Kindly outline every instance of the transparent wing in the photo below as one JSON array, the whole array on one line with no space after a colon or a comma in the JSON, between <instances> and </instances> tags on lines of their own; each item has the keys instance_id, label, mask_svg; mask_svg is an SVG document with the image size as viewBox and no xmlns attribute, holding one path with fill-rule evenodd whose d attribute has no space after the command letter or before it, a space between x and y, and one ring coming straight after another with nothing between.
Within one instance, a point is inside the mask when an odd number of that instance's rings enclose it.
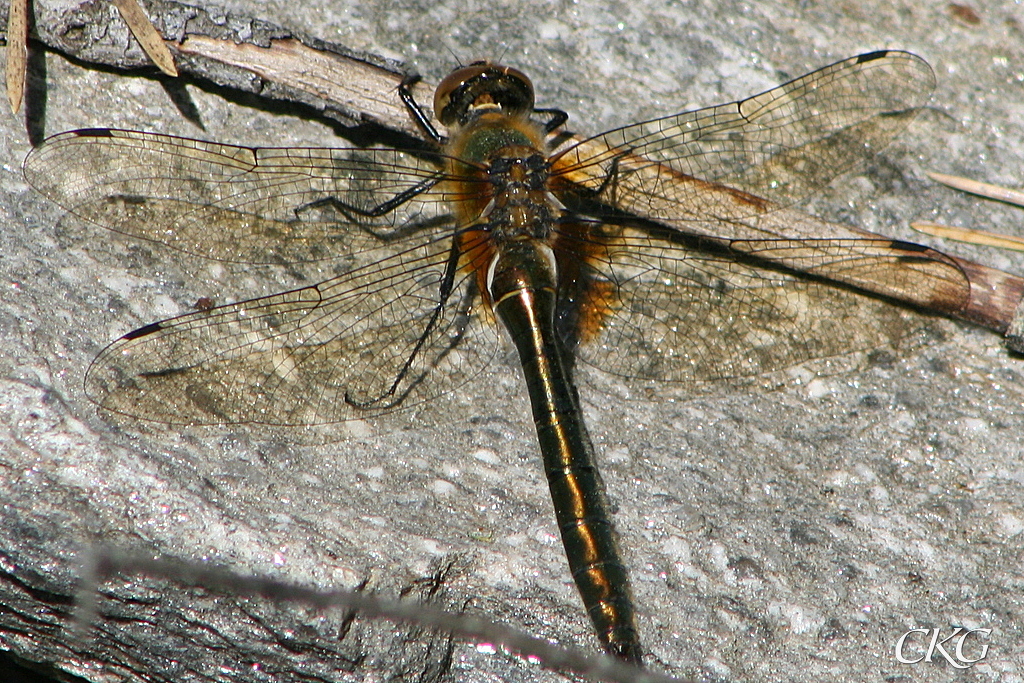
<instances>
[{"instance_id":1,"label":"transparent wing","mask_svg":"<svg viewBox=\"0 0 1024 683\"><path fill-rule=\"evenodd\" d=\"M555 159L555 173L574 209L605 224L585 231L583 253L594 254L589 275L606 294L596 312L579 314L582 321L599 334L575 333L595 341L578 349L580 361L627 376L679 380L745 376L776 370L808 359L832 356L889 342L907 334L903 314L888 304L856 294L851 287L933 310L958 311L970 297L970 284L957 263L939 252L905 242L868 237L787 207L878 151L907 125L930 94L935 80L926 62L907 52L875 52L839 62L746 100L623 127L584 141ZM601 326L587 321L591 315L603 319ZM644 219L624 223L623 215Z\"/></svg>"},{"instance_id":2,"label":"transparent wing","mask_svg":"<svg viewBox=\"0 0 1024 683\"><path fill-rule=\"evenodd\" d=\"M459 258L473 258L465 244L455 253L456 233L442 175L432 162L392 149L252 149L133 131L83 130L56 135L31 153L25 164L26 178L36 189L75 215L107 228L205 258L248 263L292 263L331 258L340 275L316 285L268 297L223 306L143 327L115 342L97 357L86 376L87 395L108 411L171 424L204 424L246 422L288 425L329 423L383 412L449 391L480 371L496 347L495 330L474 316L475 284L459 268Z\"/></svg>"},{"instance_id":3,"label":"transparent wing","mask_svg":"<svg viewBox=\"0 0 1024 683\"><path fill-rule=\"evenodd\" d=\"M110 345L93 361L86 378L86 394L103 408L138 418L173 424L261 423L279 425L314 425L370 416L421 401L452 390L478 373L498 347L495 328L473 310L477 298L471 276L447 283L452 242L450 237L422 240L397 253L389 247L358 249L357 261L349 272L311 287L198 312L140 328Z\"/></svg>"},{"instance_id":4,"label":"transparent wing","mask_svg":"<svg viewBox=\"0 0 1024 683\"><path fill-rule=\"evenodd\" d=\"M893 344L920 325L906 310L816 278L809 262L810 276L758 260L756 253L745 255L723 246L681 237L667 229L604 225L583 252L595 255L588 263L588 291L606 292L595 304L583 297L584 328L594 330L577 349L577 361L600 370L633 379L678 382L703 381L752 376L789 367L802 362ZM814 246L816 255L830 253L829 268L901 270L895 263L908 255L895 252L891 240L826 241ZM796 251L808 249L805 242L792 242L787 246ZM907 270L910 281L918 276Z\"/></svg>"},{"instance_id":5,"label":"transparent wing","mask_svg":"<svg viewBox=\"0 0 1024 683\"><path fill-rule=\"evenodd\" d=\"M761 208L765 200L785 206L801 200L878 151L904 129L928 99L934 87L934 75L926 62L908 52L884 51L862 55L833 64L748 99L622 127L589 139L563 153L558 170L577 184L593 189L603 188L605 199L622 209L677 225L747 215ZM731 203L725 210L713 205L707 213L703 196L708 183L732 188ZM749 234L736 234L737 238L754 237ZM701 232L700 226L691 225L689 229Z\"/></svg>"},{"instance_id":6,"label":"transparent wing","mask_svg":"<svg viewBox=\"0 0 1024 683\"><path fill-rule=\"evenodd\" d=\"M26 180L42 194L81 219L130 236L162 243L183 252L210 259L248 263L299 263L348 255L352 230L397 231L442 220L450 209L440 191L427 192L441 179L435 164L400 151L379 149L247 148L135 131L93 129L67 132L51 137L27 156L24 168Z\"/></svg>"}]
</instances>

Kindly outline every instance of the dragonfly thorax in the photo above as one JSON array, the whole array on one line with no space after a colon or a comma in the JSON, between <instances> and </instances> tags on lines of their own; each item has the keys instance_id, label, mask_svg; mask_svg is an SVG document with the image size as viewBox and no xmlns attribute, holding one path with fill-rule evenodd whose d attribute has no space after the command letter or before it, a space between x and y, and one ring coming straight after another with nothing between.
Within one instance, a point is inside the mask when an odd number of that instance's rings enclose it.
<instances>
[{"instance_id":1,"label":"dragonfly thorax","mask_svg":"<svg viewBox=\"0 0 1024 683\"><path fill-rule=\"evenodd\" d=\"M546 238L563 210L549 190L550 168L544 131L526 114L510 115L504 112L486 111L475 114L465 126L456 126L444 150L447 159L450 196L459 199L451 205L461 226L473 225L485 230L494 247L517 237Z\"/></svg>"},{"instance_id":2,"label":"dragonfly thorax","mask_svg":"<svg viewBox=\"0 0 1024 683\"><path fill-rule=\"evenodd\" d=\"M487 188L473 205L458 207L464 225L474 225L485 230L496 248L510 240L530 238L545 239L551 234L553 226L564 210L548 189L549 165L545 157L538 150L528 147L512 146L504 149L487 163L477 183Z\"/></svg>"},{"instance_id":3,"label":"dragonfly thorax","mask_svg":"<svg viewBox=\"0 0 1024 683\"><path fill-rule=\"evenodd\" d=\"M544 239L550 234L552 226L560 213L560 207L554 203L547 188L549 173L547 161L538 153L524 149L514 148L507 150L509 155L492 160L487 173L494 193L486 212L485 219L494 239L500 243L510 239L530 237Z\"/></svg>"},{"instance_id":4,"label":"dragonfly thorax","mask_svg":"<svg viewBox=\"0 0 1024 683\"><path fill-rule=\"evenodd\" d=\"M475 271L479 288L489 305L498 302L512 288L530 288L542 271L548 271L553 283L555 270L549 244L554 226L565 210L549 189L550 169L543 130L526 116L510 116L496 112L486 112L474 117L465 127L457 127L446 145L448 196L453 198L451 205L457 224L461 226L462 260L469 270ZM529 273L506 271L516 253L539 265L528 268ZM495 281L502 283L496 290L492 286Z\"/></svg>"}]
</instances>

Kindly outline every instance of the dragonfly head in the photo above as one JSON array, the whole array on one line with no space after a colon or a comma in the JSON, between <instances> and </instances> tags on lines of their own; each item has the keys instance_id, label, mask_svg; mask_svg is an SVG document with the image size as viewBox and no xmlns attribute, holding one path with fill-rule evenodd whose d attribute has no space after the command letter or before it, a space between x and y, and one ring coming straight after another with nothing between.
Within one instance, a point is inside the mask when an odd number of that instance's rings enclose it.
<instances>
[{"instance_id":1,"label":"dragonfly head","mask_svg":"<svg viewBox=\"0 0 1024 683\"><path fill-rule=\"evenodd\" d=\"M463 125L483 111L496 111L509 115L528 115L534 109L534 93L532 83L526 75L515 69L482 61L454 70L440 83L435 92L434 111L439 121L447 127Z\"/></svg>"}]
</instances>

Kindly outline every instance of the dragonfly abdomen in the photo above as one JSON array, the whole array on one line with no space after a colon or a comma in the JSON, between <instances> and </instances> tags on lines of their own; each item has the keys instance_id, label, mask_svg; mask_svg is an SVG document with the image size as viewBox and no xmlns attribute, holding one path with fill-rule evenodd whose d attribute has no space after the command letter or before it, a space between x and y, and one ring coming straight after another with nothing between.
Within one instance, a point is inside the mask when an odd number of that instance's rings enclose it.
<instances>
[{"instance_id":1,"label":"dragonfly abdomen","mask_svg":"<svg viewBox=\"0 0 1024 683\"><path fill-rule=\"evenodd\" d=\"M577 393L571 383L554 323L557 297L555 257L548 245L536 239L518 239L503 246L490 267L489 288L495 310L517 347L531 401L533 415L558 525L574 581L605 649L621 658L640 663L641 653L626 570L621 560L605 497L603 484L595 463L592 445L581 415Z\"/></svg>"}]
</instances>

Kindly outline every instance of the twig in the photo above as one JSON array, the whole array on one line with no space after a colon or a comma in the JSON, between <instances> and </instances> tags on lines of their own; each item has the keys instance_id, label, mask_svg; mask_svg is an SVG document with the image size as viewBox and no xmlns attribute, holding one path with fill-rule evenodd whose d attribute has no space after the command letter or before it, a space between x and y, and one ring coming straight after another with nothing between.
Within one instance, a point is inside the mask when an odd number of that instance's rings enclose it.
<instances>
[{"instance_id":1,"label":"twig","mask_svg":"<svg viewBox=\"0 0 1024 683\"><path fill-rule=\"evenodd\" d=\"M96 548L89 551L82 574L75 628L81 635L96 613L96 589L99 584L117 574L139 574L197 586L230 596L247 598L260 597L279 603L301 603L320 609L355 610L364 617L439 629L478 643L487 643L527 658L535 659L550 669L576 673L591 680L613 683L684 683L679 679L646 670L607 656L599 656L560 646L477 616L451 613L419 602L389 600L359 592L343 590L324 591L260 576L247 576L219 567L166 558L153 558L109 548Z\"/></svg>"}]
</instances>

